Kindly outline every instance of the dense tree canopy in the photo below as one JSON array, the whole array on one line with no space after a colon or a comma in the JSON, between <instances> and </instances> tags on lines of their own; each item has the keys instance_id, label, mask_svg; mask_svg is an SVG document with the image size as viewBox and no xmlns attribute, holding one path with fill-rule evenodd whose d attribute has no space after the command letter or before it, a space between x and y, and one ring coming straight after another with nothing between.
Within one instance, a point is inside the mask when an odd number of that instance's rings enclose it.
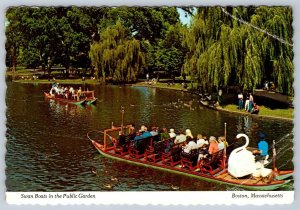
<instances>
[{"instance_id":1,"label":"dense tree canopy","mask_svg":"<svg viewBox=\"0 0 300 210\"><path fill-rule=\"evenodd\" d=\"M117 22L116 25L111 26L106 28L107 29L100 34L100 41L92 43L91 49L89 54L93 65L96 67L96 73L97 77L100 76L100 71L104 82L107 76L111 77L115 82L131 82L136 80L137 74L141 71L145 61L144 54L141 50L139 41L131 37L129 31L120 23L122 22Z\"/></svg>"},{"instance_id":2,"label":"dense tree canopy","mask_svg":"<svg viewBox=\"0 0 300 210\"><path fill-rule=\"evenodd\" d=\"M191 27L185 34L184 44L188 50L186 61L183 68L184 72L192 76L193 80L197 82L200 89L205 90L217 89L231 85L236 85L246 90L251 90L262 84L263 80L273 81L277 86L279 91L284 93L293 94L293 76L294 68L292 63L293 57L292 46L272 37L268 33L275 35L289 43L292 43L292 13L291 8L285 7L245 7L227 8L228 14L223 11L221 7L200 7L192 23ZM257 27L266 31L257 30ZM240 17L239 20L232 17ZM233 13L233 16L228 15Z\"/></svg>"},{"instance_id":3,"label":"dense tree canopy","mask_svg":"<svg viewBox=\"0 0 300 210\"><path fill-rule=\"evenodd\" d=\"M255 7L215 7L181 8L187 15L192 16L190 24L184 25L180 22L177 8L173 7L13 7L8 9L6 13L6 48L7 52L6 61L7 65L15 70L17 65L24 65L28 67L41 67L50 74L52 65L64 66L67 77L69 68L95 69L96 76L103 78L109 77L117 82L133 82L142 72L165 71L170 73L181 72L189 77L203 91L211 91L230 86L237 86L245 90L252 90L261 85L265 80L272 81L276 84L276 90L283 93L293 95L293 75L294 71L293 60L293 46L292 42L293 32L292 24L293 18L291 7L269 7L265 6Z\"/></svg>"}]
</instances>

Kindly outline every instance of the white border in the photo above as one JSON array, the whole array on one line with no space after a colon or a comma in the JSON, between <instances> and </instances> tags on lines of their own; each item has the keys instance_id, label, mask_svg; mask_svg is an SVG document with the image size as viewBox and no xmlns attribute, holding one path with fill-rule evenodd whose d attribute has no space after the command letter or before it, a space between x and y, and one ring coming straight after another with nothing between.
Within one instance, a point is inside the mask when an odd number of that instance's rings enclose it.
<instances>
[{"instance_id":1,"label":"white border","mask_svg":"<svg viewBox=\"0 0 300 210\"><path fill-rule=\"evenodd\" d=\"M0 38L1 48L1 60L0 65L2 70L0 74L0 96L2 100L0 100L0 119L1 123L0 130L0 134L2 137L0 143L0 153L2 158L0 158L0 182L1 186L0 195L0 209L40 209L40 206L22 206L8 205L5 200L5 190L6 192L5 183L5 133L6 129L5 120L6 120L5 113L5 97L6 87L4 78L5 72L5 65L4 61L5 55L5 49L4 45L5 41L4 30L4 21L5 11L8 6L33 5L42 6L67 6L71 5L84 6L120 6L124 5L133 6L165 6L177 6L182 5L186 6L195 5L254 5L288 5L293 7L294 23L294 48L295 80L299 82L300 78L299 72L300 62L299 56L300 48L298 41L300 37L299 32L300 10L300 6L297 1L289 0L284 1L280 0L249 1L245 0L228 0L223 2L214 0L199 1L191 0L187 1L177 0L171 0L163 2L159 0L153 0L149 1L143 0L138 1L120 0L107 0L103 1L91 0L79 0L75 1L67 0L54 0L50 1L38 0L29 0L25 1L17 0L12 1L8 0L2 0L0 5L1 11L1 22L0 26L2 32ZM298 174L299 150L299 144L297 141L299 134L298 128L299 114L298 107L300 90L298 85L295 83L295 115L294 144L295 152L294 162L296 175L294 184L295 190L295 200L293 204L283 206L279 205L273 206L255 206L255 209L270 207L273 209L292 208L296 208L300 206L297 198L299 194L297 191L299 183L297 181L299 178ZM156 192L161 196L159 197L155 196L154 199L158 199L161 197L167 198L170 196L170 206L164 208L170 209L183 208L181 205L177 206L178 202L174 201L172 196L175 196L174 192ZM204 207L190 206L189 209L200 208L211 209L209 208L219 209L228 209L226 208L235 209L241 207L237 205L231 206L226 206L227 208L223 206L208 206ZM99 209L99 206L72 206L63 206L63 209L80 209L84 208L93 209ZM155 204L159 200L150 201L153 199L145 199L145 197L140 197L141 193L137 193L139 199L138 201L139 205L142 200ZM135 208L141 208L146 209L151 208L157 208L161 209L162 206L151 206L153 205L144 206L134 205ZM121 208L117 205L109 205L111 206L100 205L102 208L117 209ZM219 195L213 195L214 201L217 202L220 197L219 192L214 192ZM181 193L178 193L178 197L177 201L179 201L181 196L186 198L185 191ZM105 195L113 196L114 199L120 199L108 191ZM133 206L124 205L122 208L132 209ZM54 208L54 206L42 207L48 209ZM199 195L199 199L204 196L206 200L206 196L197 194ZM62 205L55 207L60 209L62 209ZM256 205L256 201L253 201L252 205ZM224 192L224 194L231 193L229 192ZM10 199L8 194L7 196L8 200ZM210 194L208 191L204 193ZM63 204L67 204L64 200ZM277 201L273 203L278 203Z\"/></svg>"}]
</instances>

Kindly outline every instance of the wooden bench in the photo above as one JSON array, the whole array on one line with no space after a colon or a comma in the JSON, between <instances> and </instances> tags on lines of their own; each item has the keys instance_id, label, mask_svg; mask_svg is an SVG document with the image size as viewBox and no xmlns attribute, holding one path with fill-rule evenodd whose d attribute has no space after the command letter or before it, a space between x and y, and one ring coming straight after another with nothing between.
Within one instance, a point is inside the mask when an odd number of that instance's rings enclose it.
<instances>
[{"instance_id":1,"label":"wooden bench","mask_svg":"<svg viewBox=\"0 0 300 210\"><path fill-rule=\"evenodd\" d=\"M204 158L200 160L197 162L197 166L200 170L202 173L207 172L211 175L213 175L223 169L224 169L224 162L223 164L224 158L223 159L224 153L224 149L222 149L217 152L210 155L209 156L208 158ZM216 170L216 169L220 169L221 170Z\"/></svg>"},{"instance_id":2,"label":"wooden bench","mask_svg":"<svg viewBox=\"0 0 300 210\"><path fill-rule=\"evenodd\" d=\"M132 141L130 146L129 149L129 156L135 158L139 158L144 157L144 154L147 148L148 149L152 144L152 137L148 137L148 138L141 139L137 141L136 142Z\"/></svg>"},{"instance_id":3,"label":"wooden bench","mask_svg":"<svg viewBox=\"0 0 300 210\"><path fill-rule=\"evenodd\" d=\"M162 163L168 165L174 166L180 163L181 161L181 156L180 154L182 150L182 144L177 144L172 147L169 152L163 152L162 155Z\"/></svg>"},{"instance_id":4,"label":"wooden bench","mask_svg":"<svg viewBox=\"0 0 300 210\"><path fill-rule=\"evenodd\" d=\"M145 151L145 153L144 157L147 161L156 162L162 160L162 154L165 150L170 142L171 141L173 141L173 139L166 139L164 140L155 142L154 139L153 147L149 147L149 149Z\"/></svg>"},{"instance_id":5,"label":"wooden bench","mask_svg":"<svg viewBox=\"0 0 300 210\"><path fill-rule=\"evenodd\" d=\"M199 153L198 149L192 149L190 152L190 153L181 152L181 165L183 168L186 167L190 169L190 170L194 170L197 166L197 162Z\"/></svg>"},{"instance_id":6,"label":"wooden bench","mask_svg":"<svg viewBox=\"0 0 300 210\"><path fill-rule=\"evenodd\" d=\"M125 155L129 153L129 147L130 141L129 137L131 136L125 136L124 142L120 142L120 140L118 139L114 139L114 150L116 154Z\"/></svg>"}]
</instances>

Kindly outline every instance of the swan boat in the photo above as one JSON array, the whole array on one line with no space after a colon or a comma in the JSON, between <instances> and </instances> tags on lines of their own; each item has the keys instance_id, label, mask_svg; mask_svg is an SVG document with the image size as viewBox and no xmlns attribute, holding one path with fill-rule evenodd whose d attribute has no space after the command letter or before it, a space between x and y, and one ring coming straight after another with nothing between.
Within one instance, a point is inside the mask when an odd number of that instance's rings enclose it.
<instances>
[{"instance_id":1,"label":"swan boat","mask_svg":"<svg viewBox=\"0 0 300 210\"><path fill-rule=\"evenodd\" d=\"M50 99L65 103L75 104L77 105L81 105L85 104L86 100L85 99L81 100L72 100L64 98L56 97L51 95L51 94L44 92L44 95L46 99Z\"/></svg>"},{"instance_id":2,"label":"swan boat","mask_svg":"<svg viewBox=\"0 0 300 210\"><path fill-rule=\"evenodd\" d=\"M168 153L163 150L168 140L159 141L155 141L155 136L138 141L141 145L129 146L127 148L118 146L118 135L119 131L129 134L131 125L127 125L127 126L115 127L101 131L95 130L87 133L88 138L96 149L104 156L129 163L166 171L169 172L187 176L206 181L218 183L249 190L255 190L260 191L265 190L267 191L279 189L283 187L292 181L293 170L278 171L275 165L275 158L273 157L273 163L274 169L269 169L272 173L272 180L267 177L259 177L249 176L237 177L232 175L228 166L228 160L227 156L230 152L231 145L216 154L212 154L210 159L193 162L191 159L180 156L181 146L174 146ZM231 155L246 149L248 145L249 141L248 137L244 134L239 134L237 138L246 137L246 143L243 147L231 150ZM225 135L226 133L226 123L225 125ZM145 149L141 150L144 145Z\"/></svg>"}]
</instances>

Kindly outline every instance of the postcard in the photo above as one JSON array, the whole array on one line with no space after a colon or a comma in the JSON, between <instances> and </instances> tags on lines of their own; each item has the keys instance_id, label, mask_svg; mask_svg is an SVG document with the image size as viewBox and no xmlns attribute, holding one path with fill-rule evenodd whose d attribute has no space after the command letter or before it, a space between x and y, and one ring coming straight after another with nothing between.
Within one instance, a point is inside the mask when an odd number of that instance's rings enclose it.
<instances>
[{"instance_id":1,"label":"postcard","mask_svg":"<svg viewBox=\"0 0 300 210\"><path fill-rule=\"evenodd\" d=\"M295 75L294 54L294 5L176 5L163 6L125 5L113 6L100 4L95 5L59 5L55 6L31 5L8 6L5 11L5 75L6 131L5 174L6 200L7 204L37 204L41 205L66 204L87 204L108 205L112 204L159 205L233 205L290 204L294 202L294 122Z\"/></svg>"}]
</instances>

